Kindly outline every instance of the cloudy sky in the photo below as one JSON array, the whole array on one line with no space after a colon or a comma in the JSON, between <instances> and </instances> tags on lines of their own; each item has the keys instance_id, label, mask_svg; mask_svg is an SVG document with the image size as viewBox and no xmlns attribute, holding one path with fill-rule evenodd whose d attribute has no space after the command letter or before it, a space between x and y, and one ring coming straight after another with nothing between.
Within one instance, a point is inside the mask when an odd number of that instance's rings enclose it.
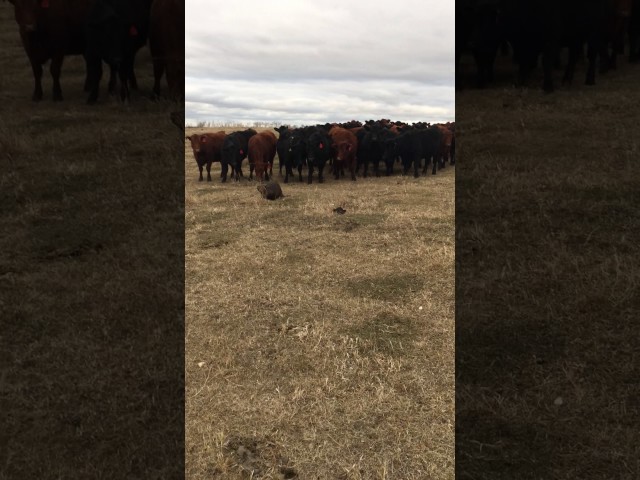
<instances>
[{"instance_id":1,"label":"cloudy sky","mask_svg":"<svg viewBox=\"0 0 640 480\"><path fill-rule=\"evenodd\" d=\"M186 124L191 125L199 121L251 123L255 121L271 121L288 124L309 124L385 118L410 122L418 121L443 122L454 120L455 99L454 34L455 14L453 1L426 0L245 0L236 2L212 0L186 0Z\"/></svg>"}]
</instances>

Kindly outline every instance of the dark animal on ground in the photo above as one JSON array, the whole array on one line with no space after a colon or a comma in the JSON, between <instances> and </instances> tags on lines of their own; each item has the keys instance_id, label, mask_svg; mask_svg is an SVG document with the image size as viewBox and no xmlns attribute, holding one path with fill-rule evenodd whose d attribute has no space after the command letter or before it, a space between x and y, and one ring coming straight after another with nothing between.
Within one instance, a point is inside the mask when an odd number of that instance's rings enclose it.
<instances>
[{"instance_id":1,"label":"dark animal on ground","mask_svg":"<svg viewBox=\"0 0 640 480\"><path fill-rule=\"evenodd\" d=\"M284 197L282 190L278 182L274 181L270 181L263 184L258 185L257 189L261 194L263 199L271 200L275 200L278 198Z\"/></svg>"}]
</instances>

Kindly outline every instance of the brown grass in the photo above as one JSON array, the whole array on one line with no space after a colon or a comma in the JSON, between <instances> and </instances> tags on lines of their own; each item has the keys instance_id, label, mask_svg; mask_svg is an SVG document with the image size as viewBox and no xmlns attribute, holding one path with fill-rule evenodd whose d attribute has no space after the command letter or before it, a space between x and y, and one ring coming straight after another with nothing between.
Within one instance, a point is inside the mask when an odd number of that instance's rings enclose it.
<instances>
[{"instance_id":1,"label":"brown grass","mask_svg":"<svg viewBox=\"0 0 640 480\"><path fill-rule=\"evenodd\" d=\"M466 479L576 479L640 479L638 341L638 246L640 242L638 139L640 128L634 106L640 101L636 68L621 60L620 70L599 78L597 87L583 86L583 69L576 74L576 83L551 95L542 94L540 76L532 79L530 89L514 89L507 83L513 71L506 60L500 65L498 86L484 91L459 90L456 100L460 153L456 205L457 318L456 325L456 477Z\"/></svg>"},{"instance_id":2,"label":"brown grass","mask_svg":"<svg viewBox=\"0 0 640 480\"><path fill-rule=\"evenodd\" d=\"M152 82L148 50L142 50L136 64L141 93L127 107L103 95L98 105L88 107L82 88L85 66L80 58L66 58L61 79L65 102L51 101L51 78L46 67L43 82L46 98L38 105L30 101L33 85L31 70L21 44L10 4L0 4L0 219L0 402L0 478L111 478L179 478L183 471L183 397L179 388L183 379L183 238L182 135L169 119L169 112L183 107L166 102L154 103L143 97L151 92Z\"/></svg>"},{"instance_id":3,"label":"brown grass","mask_svg":"<svg viewBox=\"0 0 640 480\"><path fill-rule=\"evenodd\" d=\"M449 167L434 177L404 178L400 176L336 181L329 176L324 184L281 183L286 198L272 202L261 199L254 182L220 184L218 163L211 183L197 181L197 169L189 146L185 146L186 204L186 478L415 479L453 478L453 411L454 169ZM339 205L347 211L343 216L331 212Z\"/></svg>"}]
</instances>

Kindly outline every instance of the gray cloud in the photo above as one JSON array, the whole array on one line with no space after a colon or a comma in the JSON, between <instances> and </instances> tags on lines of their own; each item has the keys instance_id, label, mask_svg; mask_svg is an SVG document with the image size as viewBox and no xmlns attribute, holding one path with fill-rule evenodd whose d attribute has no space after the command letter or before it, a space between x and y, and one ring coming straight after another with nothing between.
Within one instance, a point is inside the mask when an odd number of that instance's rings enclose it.
<instances>
[{"instance_id":1,"label":"gray cloud","mask_svg":"<svg viewBox=\"0 0 640 480\"><path fill-rule=\"evenodd\" d=\"M229 2L188 0L186 4L186 118L189 123L200 121L275 121L298 124L355 119L388 118L409 121L446 121L454 119L454 2L399 0L394 2L371 0L365 2L325 0L316 2L298 0Z\"/></svg>"}]
</instances>

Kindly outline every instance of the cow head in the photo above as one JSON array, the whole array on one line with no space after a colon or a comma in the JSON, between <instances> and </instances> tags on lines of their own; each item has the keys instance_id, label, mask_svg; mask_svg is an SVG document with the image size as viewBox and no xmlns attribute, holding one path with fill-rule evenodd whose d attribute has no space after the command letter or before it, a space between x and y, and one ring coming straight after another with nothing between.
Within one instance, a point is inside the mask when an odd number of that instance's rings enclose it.
<instances>
[{"instance_id":1,"label":"cow head","mask_svg":"<svg viewBox=\"0 0 640 480\"><path fill-rule=\"evenodd\" d=\"M190 136L185 137L187 138L186 139L190 140L191 145L195 156L197 157L201 150L203 141L202 139L204 138L206 143L206 137L205 137L201 135L194 134Z\"/></svg>"},{"instance_id":2,"label":"cow head","mask_svg":"<svg viewBox=\"0 0 640 480\"><path fill-rule=\"evenodd\" d=\"M14 5L14 13L15 19L22 32L27 33L36 31L37 25L37 15L40 8L48 8L48 0L9 0L10 3Z\"/></svg>"},{"instance_id":3,"label":"cow head","mask_svg":"<svg viewBox=\"0 0 640 480\"><path fill-rule=\"evenodd\" d=\"M336 152L336 157L338 161L348 159L354 150L354 147L351 142L347 141L343 141L335 144Z\"/></svg>"}]
</instances>

